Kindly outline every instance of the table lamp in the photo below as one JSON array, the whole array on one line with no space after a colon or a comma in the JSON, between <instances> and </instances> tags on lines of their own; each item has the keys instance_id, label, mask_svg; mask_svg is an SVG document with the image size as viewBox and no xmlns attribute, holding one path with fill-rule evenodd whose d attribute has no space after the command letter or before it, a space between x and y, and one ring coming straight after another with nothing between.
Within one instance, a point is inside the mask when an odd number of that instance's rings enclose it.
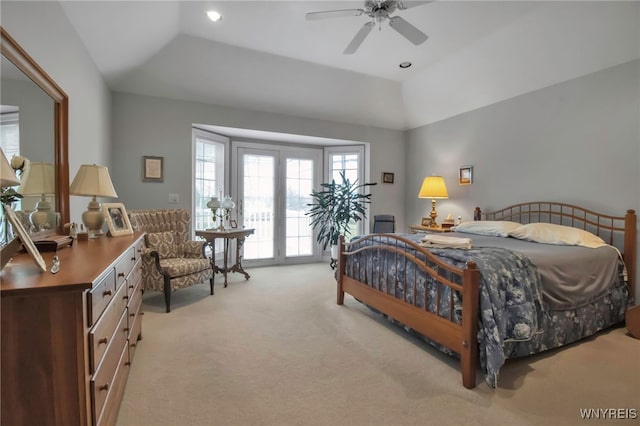
<instances>
[{"instance_id":1,"label":"table lamp","mask_svg":"<svg viewBox=\"0 0 640 426\"><path fill-rule=\"evenodd\" d=\"M88 210L82 214L82 220L88 232L90 238L96 238L102 236L102 228L105 220L99 203L97 202L96 197L109 197L116 198L117 196L111 180L109 174L107 167L95 165L82 164L71 184L70 189L70 194L80 196L91 196L92 198L88 205Z\"/></svg>"},{"instance_id":2,"label":"table lamp","mask_svg":"<svg viewBox=\"0 0 640 426\"><path fill-rule=\"evenodd\" d=\"M15 174L8 160L5 155L1 147L0 149L0 187L4 188L5 187L20 185L20 181Z\"/></svg>"},{"instance_id":3,"label":"table lamp","mask_svg":"<svg viewBox=\"0 0 640 426\"><path fill-rule=\"evenodd\" d=\"M41 196L34 211L29 215L31 223L37 231L45 229L53 229L56 225L55 212L52 211L51 206L45 196L55 194L55 179L54 166L52 163L38 162L32 162L23 177L18 192L24 196L35 195Z\"/></svg>"},{"instance_id":4,"label":"table lamp","mask_svg":"<svg viewBox=\"0 0 640 426\"><path fill-rule=\"evenodd\" d=\"M432 198L432 206L430 214L431 219L431 227L437 227L436 220L437 215L436 208L436 199L448 199L448 194L445 182L442 176L437 176L428 176L424 178L419 194L419 198Z\"/></svg>"}]
</instances>

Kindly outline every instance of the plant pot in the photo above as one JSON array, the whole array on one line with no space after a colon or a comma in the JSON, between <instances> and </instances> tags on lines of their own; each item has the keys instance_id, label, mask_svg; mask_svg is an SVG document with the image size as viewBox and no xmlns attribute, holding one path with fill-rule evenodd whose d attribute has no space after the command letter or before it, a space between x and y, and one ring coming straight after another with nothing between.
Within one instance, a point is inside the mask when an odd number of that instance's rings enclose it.
<instances>
[{"instance_id":1,"label":"plant pot","mask_svg":"<svg viewBox=\"0 0 640 426\"><path fill-rule=\"evenodd\" d=\"M338 259L339 250L339 246L337 245L331 245L330 249L331 251L331 259Z\"/></svg>"}]
</instances>

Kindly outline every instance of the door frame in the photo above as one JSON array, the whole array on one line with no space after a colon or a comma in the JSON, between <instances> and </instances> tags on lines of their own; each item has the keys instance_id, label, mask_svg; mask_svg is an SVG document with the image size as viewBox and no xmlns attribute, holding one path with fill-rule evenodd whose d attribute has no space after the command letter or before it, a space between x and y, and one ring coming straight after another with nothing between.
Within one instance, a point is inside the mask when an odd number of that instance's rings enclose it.
<instances>
[{"instance_id":1,"label":"door frame","mask_svg":"<svg viewBox=\"0 0 640 426\"><path fill-rule=\"evenodd\" d=\"M276 152L276 186L284 184L283 180L286 169L281 165L281 161L289 154L295 156L296 153L301 154L298 158L307 158L315 160L314 181L314 189L319 189L324 171L324 161L323 146L313 147L306 145L279 144L275 142L262 142L239 140L231 140L231 170L233 170L230 181L232 194L238 209L238 225L243 224L243 210L241 206L243 202L239 196L239 181L241 168L239 162L239 150L243 148L252 150ZM322 252L315 239L315 231L313 235L313 248L312 255L306 256L287 257L284 238L285 230L284 215L280 214L284 212L286 207L285 198L281 195L275 200L274 249L274 257L269 259L243 260L244 265L253 266L285 265L318 262L322 260ZM276 190L275 194L281 194L285 192Z\"/></svg>"}]
</instances>

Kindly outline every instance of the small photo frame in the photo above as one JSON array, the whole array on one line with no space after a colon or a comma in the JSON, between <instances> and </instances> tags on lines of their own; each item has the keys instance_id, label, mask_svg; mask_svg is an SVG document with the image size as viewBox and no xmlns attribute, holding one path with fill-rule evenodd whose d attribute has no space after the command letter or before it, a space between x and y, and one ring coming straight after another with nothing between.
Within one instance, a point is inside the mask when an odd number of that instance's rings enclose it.
<instances>
[{"instance_id":1,"label":"small photo frame","mask_svg":"<svg viewBox=\"0 0 640 426\"><path fill-rule=\"evenodd\" d=\"M395 183L394 182L394 173L388 172L383 172L382 175L382 183L391 184Z\"/></svg>"},{"instance_id":2,"label":"small photo frame","mask_svg":"<svg viewBox=\"0 0 640 426\"><path fill-rule=\"evenodd\" d=\"M237 221L232 219L229 221L231 229L236 229L237 227Z\"/></svg>"},{"instance_id":3,"label":"small photo frame","mask_svg":"<svg viewBox=\"0 0 640 426\"><path fill-rule=\"evenodd\" d=\"M148 182L163 182L163 162L164 158L156 156L143 156L142 165L142 175L143 181Z\"/></svg>"},{"instance_id":4,"label":"small photo frame","mask_svg":"<svg viewBox=\"0 0 640 426\"><path fill-rule=\"evenodd\" d=\"M114 237L129 235L133 233L132 227L125 208L124 204L120 203L102 203L102 210L111 236Z\"/></svg>"},{"instance_id":5,"label":"small photo frame","mask_svg":"<svg viewBox=\"0 0 640 426\"><path fill-rule=\"evenodd\" d=\"M35 245L29 234L22 224L14 210L9 205L4 205L4 209L7 217L14 231L27 251L35 261L41 270L47 272L46 264L42 256Z\"/></svg>"},{"instance_id":6,"label":"small photo frame","mask_svg":"<svg viewBox=\"0 0 640 426\"><path fill-rule=\"evenodd\" d=\"M469 185L473 183L473 167L471 166L464 166L459 169L459 184L462 185Z\"/></svg>"},{"instance_id":7,"label":"small photo frame","mask_svg":"<svg viewBox=\"0 0 640 426\"><path fill-rule=\"evenodd\" d=\"M421 226L431 226L432 222L432 221L431 217L423 217L421 221Z\"/></svg>"}]
</instances>

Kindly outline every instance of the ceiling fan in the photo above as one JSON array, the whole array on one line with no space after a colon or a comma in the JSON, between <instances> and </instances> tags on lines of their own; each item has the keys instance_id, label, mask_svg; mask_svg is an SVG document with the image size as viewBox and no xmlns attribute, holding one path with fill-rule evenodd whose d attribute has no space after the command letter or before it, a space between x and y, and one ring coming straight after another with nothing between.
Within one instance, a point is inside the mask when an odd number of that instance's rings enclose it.
<instances>
[{"instance_id":1,"label":"ceiling fan","mask_svg":"<svg viewBox=\"0 0 640 426\"><path fill-rule=\"evenodd\" d=\"M359 47L377 23L380 29L383 22L388 19L390 27L391 27L415 45L419 45L426 41L428 36L404 19L398 16L389 16L397 10L404 10L414 6L431 2L429 1L412 1L404 2L401 0L365 0L364 4L364 8L354 9L346 9L311 12L306 14L306 20L315 20L329 18L367 15L372 19L365 23L356 34L344 51L343 54L354 54Z\"/></svg>"}]
</instances>

